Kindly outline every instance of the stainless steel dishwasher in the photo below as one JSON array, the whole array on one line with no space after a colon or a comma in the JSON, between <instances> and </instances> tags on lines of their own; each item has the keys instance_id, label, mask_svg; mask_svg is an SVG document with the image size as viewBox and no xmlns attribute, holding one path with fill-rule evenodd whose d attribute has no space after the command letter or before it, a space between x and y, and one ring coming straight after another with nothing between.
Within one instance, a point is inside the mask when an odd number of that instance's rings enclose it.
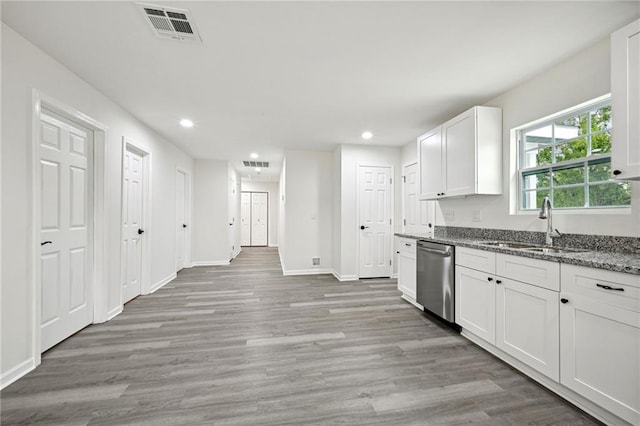
<instances>
[{"instance_id":1,"label":"stainless steel dishwasher","mask_svg":"<svg viewBox=\"0 0 640 426\"><path fill-rule=\"evenodd\" d=\"M419 240L417 244L417 302L426 309L451 323L454 321L454 246Z\"/></svg>"}]
</instances>

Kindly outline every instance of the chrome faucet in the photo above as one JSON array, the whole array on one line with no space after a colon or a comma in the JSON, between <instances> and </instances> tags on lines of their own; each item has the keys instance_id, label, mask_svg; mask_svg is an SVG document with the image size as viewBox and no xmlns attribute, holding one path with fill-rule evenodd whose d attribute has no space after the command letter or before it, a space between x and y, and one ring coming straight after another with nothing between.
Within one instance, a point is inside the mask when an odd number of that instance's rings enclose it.
<instances>
[{"instance_id":1,"label":"chrome faucet","mask_svg":"<svg viewBox=\"0 0 640 426\"><path fill-rule=\"evenodd\" d=\"M539 215L539 219L547 219L547 228L545 240L545 244L551 246L553 245L553 238L561 236L557 229L554 230L552 223L552 209L551 202L549 197L544 197Z\"/></svg>"}]
</instances>

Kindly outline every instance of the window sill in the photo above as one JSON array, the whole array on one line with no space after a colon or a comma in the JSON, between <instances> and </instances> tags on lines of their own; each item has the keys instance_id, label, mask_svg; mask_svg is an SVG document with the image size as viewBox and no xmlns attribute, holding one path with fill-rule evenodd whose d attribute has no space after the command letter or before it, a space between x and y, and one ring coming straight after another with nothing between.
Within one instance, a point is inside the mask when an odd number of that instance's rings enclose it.
<instances>
[{"instance_id":1,"label":"window sill","mask_svg":"<svg viewBox=\"0 0 640 426\"><path fill-rule=\"evenodd\" d=\"M632 207L620 207L618 208L603 208L581 209L552 209L552 213L554 216L573 215L628 215L632 214ZM533 215L538 216L540 210L519 210L511 215L522 216L531 216Z\"/></svg>"}]
</instances>

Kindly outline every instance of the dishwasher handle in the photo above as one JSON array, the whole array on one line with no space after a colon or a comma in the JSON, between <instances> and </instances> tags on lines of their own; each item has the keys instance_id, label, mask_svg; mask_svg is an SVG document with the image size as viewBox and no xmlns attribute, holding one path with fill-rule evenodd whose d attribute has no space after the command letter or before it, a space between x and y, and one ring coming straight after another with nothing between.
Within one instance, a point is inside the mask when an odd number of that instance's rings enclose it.
<instances>
[{"instance_id":1,"label":"dishwasher handle","mask_svg":"<svg viewBox=\"0 0 640 426\"><path fill-rule=\"evenodd\" d=\"M445 251L437 250L429 248L428 248L418 245L418 250L420 251L424 251L429 253L436 254L440 255L444 257L449 257L451 256L451 252L447 250Z\"/></svg>"}]
</instances>

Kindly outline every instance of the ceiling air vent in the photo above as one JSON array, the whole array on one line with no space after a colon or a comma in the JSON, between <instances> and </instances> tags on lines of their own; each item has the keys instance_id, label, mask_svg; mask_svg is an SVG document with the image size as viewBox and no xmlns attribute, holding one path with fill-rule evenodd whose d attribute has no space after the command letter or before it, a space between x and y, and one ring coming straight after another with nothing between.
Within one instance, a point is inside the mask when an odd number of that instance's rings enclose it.
<instances>
[{"instance_id":1,"label":"ceiling air vent","mask_svg":"<svg viewBox=\"0 0 640 426\"><path fill-rule=\"evenodd\" d=\"M243 161L244 166L247 167L253 167L268 168L269 166L269 162L259 161Z\"/></svg>"},{"instance_id":2,"label":"ceiling air vent","mask_svg":"<svg viewBox=\"0 0 640 426\"><path fill-rule=\"evenodd\" d=\"M156 35L161 38L167 38L177 40L182 40L201 41L201 39L195 25L193 18L188 10L179 9L141 3L138 3L144 15L146 20Z\"/></svg>"}]
</instances>

